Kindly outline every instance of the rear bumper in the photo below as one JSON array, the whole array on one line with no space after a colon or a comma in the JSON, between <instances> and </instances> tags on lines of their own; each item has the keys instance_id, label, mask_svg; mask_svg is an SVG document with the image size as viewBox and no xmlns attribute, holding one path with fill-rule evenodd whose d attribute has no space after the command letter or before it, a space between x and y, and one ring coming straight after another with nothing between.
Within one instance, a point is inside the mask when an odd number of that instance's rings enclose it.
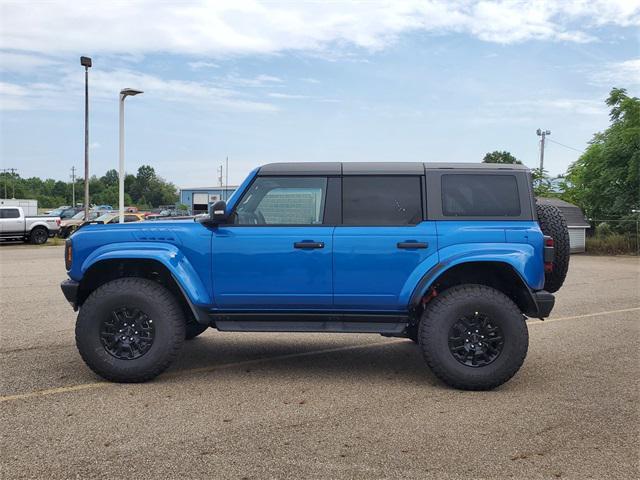
<instances>
[{"instance_id":1,"label":"rear bumper","mask_svg":"<svg viewBox=\"0 0 640 480\"><path fill-rule=\"evenodd\" d=\"M68 279L61 282L60 286L65 297L75 310L77 310L77 300L79 287L79 283L73 280Z\"/></svg>"},{"instance_id":2,"label":"rear bumper","mask_svg":"<svg viewBox=\"0 0 640 480\"><path fill-rule=\"evenodd\" d=\"M535 315L527 315L533 317L540 318L544 318L549 316L553 308L555 303L555 299L554 295L544 290L532 292L532 296L536 307Z\"/></svg>"}]
</instances>

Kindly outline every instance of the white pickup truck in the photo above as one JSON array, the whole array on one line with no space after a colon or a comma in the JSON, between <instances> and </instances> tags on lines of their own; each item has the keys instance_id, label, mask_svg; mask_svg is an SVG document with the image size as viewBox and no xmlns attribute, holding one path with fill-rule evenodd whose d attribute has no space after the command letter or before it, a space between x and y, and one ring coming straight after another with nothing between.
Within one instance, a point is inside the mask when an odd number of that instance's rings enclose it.
<instances>
[{"instance_id":1,"label":"white pickup truck","mask_svg":"<svg viewBox=\"0 0 640 480\"><path fill-rule=\"evenodd\" d=\"M45 244L48 238L53 236L59 231L61 218L53 216L25 216L22 207L1 206L0 209L0 238L7 239L21 239L25 241L29 241L34 244Z\"/></svg>"}]
</instances>

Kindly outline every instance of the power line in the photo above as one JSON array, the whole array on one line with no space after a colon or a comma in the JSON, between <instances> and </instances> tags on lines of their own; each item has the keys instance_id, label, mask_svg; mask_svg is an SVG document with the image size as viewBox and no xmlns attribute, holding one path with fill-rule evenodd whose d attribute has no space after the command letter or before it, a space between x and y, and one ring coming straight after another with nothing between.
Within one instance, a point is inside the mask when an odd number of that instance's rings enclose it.
<instances>
[{"instance_id":1,"label":"power line","mask_svg":"<svg viewBox=\"0 0 640 480\"><path fill-rule=\"evenodd\" d=\"M576 151L580 153L584 153L584 150L581 150L564 144L551 139L547 139L547 141L554 143L569 149Z\"/></svg>"}]
</instances>

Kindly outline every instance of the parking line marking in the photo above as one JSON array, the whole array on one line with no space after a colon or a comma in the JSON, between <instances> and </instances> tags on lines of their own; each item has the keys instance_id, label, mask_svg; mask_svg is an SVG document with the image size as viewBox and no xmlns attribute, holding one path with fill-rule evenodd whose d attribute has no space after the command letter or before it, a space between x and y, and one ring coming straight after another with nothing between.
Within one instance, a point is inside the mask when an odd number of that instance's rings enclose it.
<instances>
[{"instance_id":1,"label":"parking line marking","mask_svg":"<svg viewBox=\"0 0 640 480\"><path fill-rule=\"evenodd\" d=\"M283 360L343 351L359 349L404 342L405 338L401 340L376 342L362 345L352 345L325 349L299 353L294 353L276 356L259 358L214 366L202 367L176 371L167 373L162 377L170 377L180 376L191 373L199 373L239 367L271 361ZM77 385L40 390L14 395L0 396L0 403L17 400L26 399L56 394L117 385L117 384L105 381Z\"/></svg>"},{"instance_id":2,"label":"parking line marking","mask_svg":"<svg viewBox=\"0 0 640 480\"><path fill-rule=\"evenodd\" d=\"M640 307L634 307L632 308L615 310L585 314L572 316L553 318L548 319L544 320L536 320L528 322L527 321L527 325L544 324L564 320L571 320L599 316L620 313L624 313L634 311L639 311Z\"/></svg>"},{"instance_id":3,"label":"parking line marking","mask_svg":"<svg viewBox=\"0 0 640 480\"><path fill-rule=\"evenodd\" d=\"M270 357L265 357L220 365L216 366L202 367L176 371L165 374L164 377L173 377L191 373L201 373L244 366L266 362L305 357L315 355L366 348L404 342L407 340L403 339L401 340L389 341L389 340L361 345L353 345L312 351L299 353L294 353ZM105 381L40 390L14 395L0 396L0 403L64 393L79 391L96 388L100 388L114 385L113 383ZM640 306L631 308L592 313L572 316L553 318L542 321L538 320L527 322L528 325L546 324L552 322L592 317L637 311L640 311Z\"/></svg>"},{"instance_id":4,"label":"parking line marking","mask_svg":"<svg viewBox=\"0 0 640 480\"><path fill-rule=\"evenodd\" d=\"M37 397L61 393L77 391L108 386L111 383L104 381L106 382L99 382L62 387L34 391L22 394L18 394L5 396L0 396L0 403L4 402Z\"/></svg>"}]
</instances>

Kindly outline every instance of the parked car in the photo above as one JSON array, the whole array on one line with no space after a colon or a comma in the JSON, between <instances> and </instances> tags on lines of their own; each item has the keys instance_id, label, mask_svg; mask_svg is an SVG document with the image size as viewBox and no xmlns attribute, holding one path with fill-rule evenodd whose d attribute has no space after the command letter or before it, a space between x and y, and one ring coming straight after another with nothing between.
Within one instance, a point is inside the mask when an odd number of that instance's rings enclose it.
<instances>
[{"instance_id":1,"label":"parked car","mask_svg":"<svg viewBox=\"0 0 640 480\"><path fill-rule=\"evenodd\" d=\"M569 240L565 221L556 207L534 204L530 170L520 165L417 163L282 163L266 165L251 172L228 202L217 202L200 222L172 221L122 225L88 225L66 241L65 258L69 279L61 283L65 297L79 311L75 337L80 354L89 367L109 381L140 382L156 377L174 361L184 340L196 337L211 326L221 331L320 332L376 333L393 337L405 337L419 344L427 364L437 377L453 387L474 390L491 389L506 382L520 369L528 349L526 317L547 318L569 267Z\"/></svg>"},{"instance_id":2,"label":"parked car","mask_svg":"<svg viewBox=\"0 0 640 480\"><path fill-rule=\"evenodd\" d=\"M110 224L119 223L119 213L116 211L112 211L107 213L103 213L92 220L91 220L82 224ZM145 219L144 214L134 213L124 213L124 222L126 223L144 221Z\"/></svg>"},{"instance_id":3,"label":"parked car","mask_svg":"<svg viewBox=\"0 0 640 480\"><path fill-rule=\"evenodd\" d=\"M153 220L173 218L184 217L191 217L192 215L190 211L186 210L180 210L173 208L175 209L164 209L157 211L157 210L146 214L146 218L149 220Z\"/></svg>"},{"instance_id":4,"label":"parked car","mask_svg":"<svg viewBox=\"0 0 640 480\"><path fill-rule=\"evenodd\" d=\"M58 235L62 238L66 238L70 236L85 220L85 214L84 210L82 210L69 219L62 220L60 225L60 229ZM89 211L88 222L94 220L101 214L96 211Z\"/></svg>"},{"instance_id":5,"label":"parked car","mask_svg":"<svg viewBox=\"0 0 640 480\"><path fill-rule=\"evenodd\" d=\"M113 211L113 207L110 205L102 204L104 205L96 205L92 207L93 210L105 212L109 212Z\"/></svg>"},{"instance_id":6,"label":"parked car","mask_svg":"<svg viewBox=\"0 0 640 480\"><path fill-rule=\"evenodd\" d=\"M6 207L2 206L0 209L0 238L20 239L36 244L45 244L48 238L54 235L58 232L61 221L59 217L45 216L25 216L22 207Z\"/></svg>"},{"instance_id":7,"label":"parked car","mask_svg":"<svg viewBox=\"0 0 640 480\"><path fill-rule=\"evenodd\" d=\"M78 213L82 209L75 207L64 207L53 210L46 214L47 216L58 217L62 220L69 219Z\"/></svg>"}]
</instances>

